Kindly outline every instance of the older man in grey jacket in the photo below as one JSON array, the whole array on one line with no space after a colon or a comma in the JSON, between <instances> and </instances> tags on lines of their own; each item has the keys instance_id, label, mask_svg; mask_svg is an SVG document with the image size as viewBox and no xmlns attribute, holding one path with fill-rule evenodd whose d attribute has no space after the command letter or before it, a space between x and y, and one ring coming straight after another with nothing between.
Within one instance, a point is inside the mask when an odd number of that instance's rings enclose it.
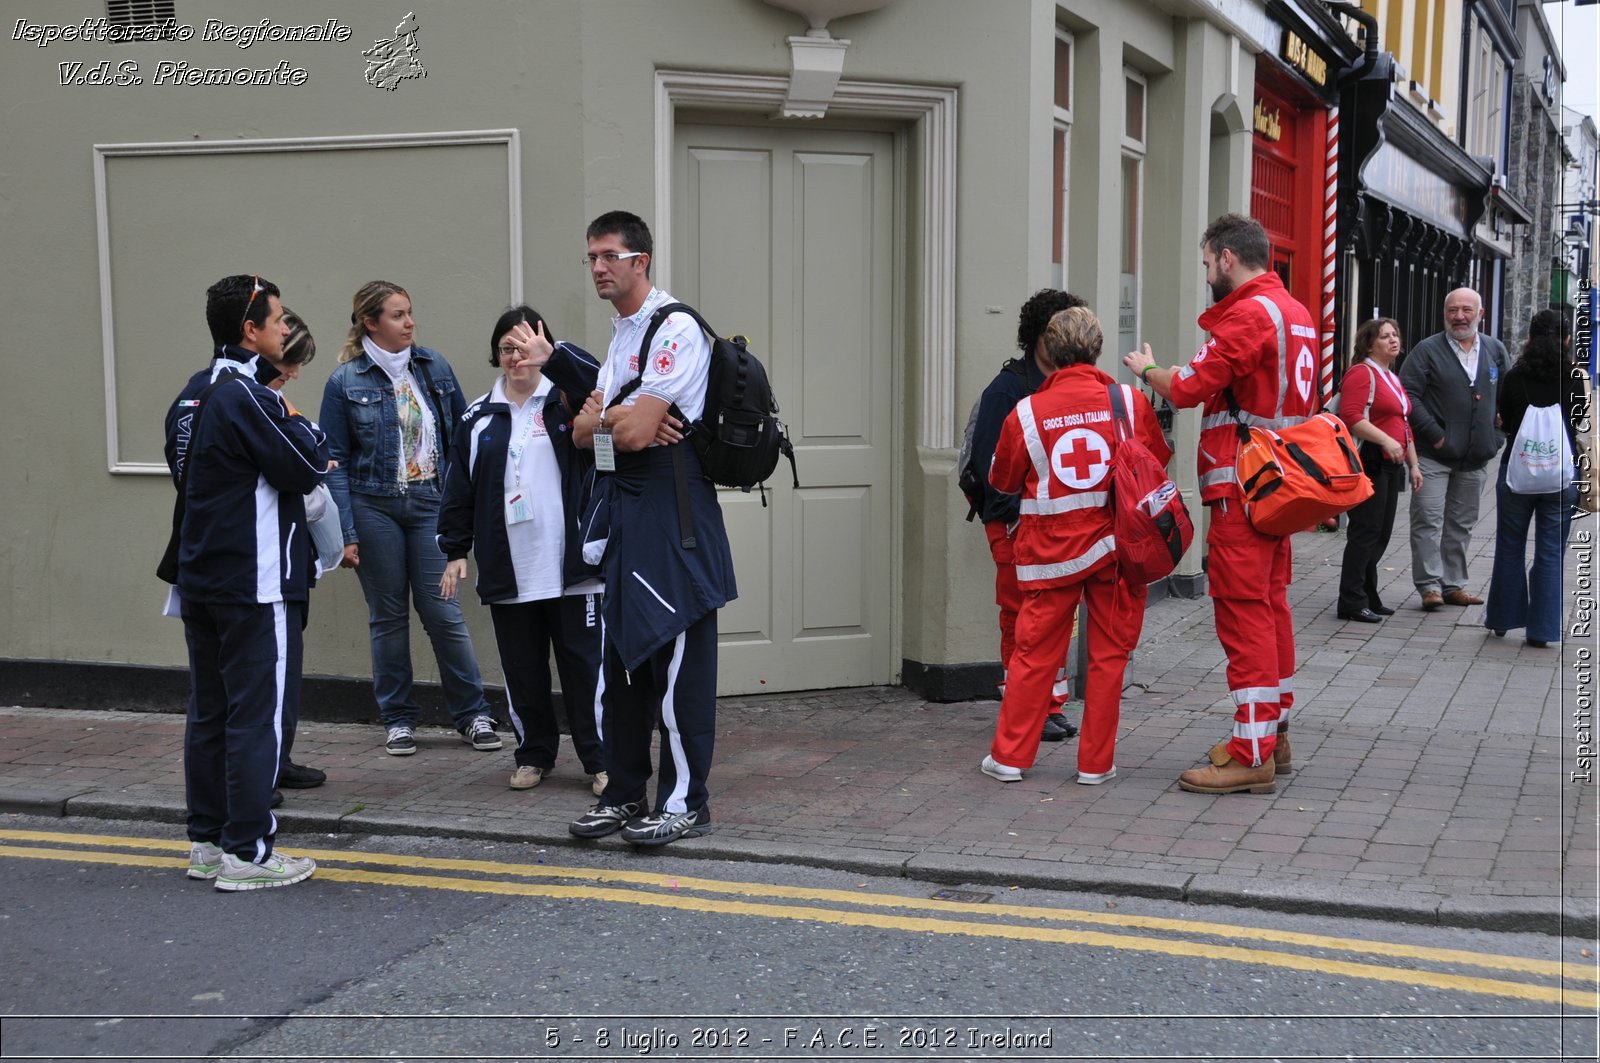
<instances>
[{"instance_id":1,"label":"older man in grey jacket","mask_svg":"<svg viewBox=\"0 0 1600 1063\"><path fill-rule=\"evenodd\" d=\"M1484 311L1478 292L1464 286L1448 293L1444 306L1445 330L1418 343L1407 356L1399 374L1411 401L1410 418L1424 484L1409 507L1413 578L1424 610L1432 611L1444 604L1463 606L1482 604L1483 599L1467 591L1467 550L1476 520L1488 461L1501 449L1505 437L1496 425L1497 389L1510 363L1503 343L1477 330Z\"/></svg>"}]
</instances>

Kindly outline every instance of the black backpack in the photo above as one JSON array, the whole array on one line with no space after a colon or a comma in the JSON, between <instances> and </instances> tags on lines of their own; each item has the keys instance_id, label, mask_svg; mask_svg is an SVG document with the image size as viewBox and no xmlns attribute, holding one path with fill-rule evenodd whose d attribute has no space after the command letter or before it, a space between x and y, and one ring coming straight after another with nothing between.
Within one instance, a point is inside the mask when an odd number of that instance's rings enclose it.
<instances>
[{"instance_id":1,"label":"black backpack","mask_svg":"<svg viewBox=\"0 0 1600 1063\"><path fill-rule=\"evenodd\" d=\"M966 519L970 523L982 511L987 468L978 469L978 456L974 452L974 438L982 396L979 397L969 412L958 457L958 485L969 504L969 509ZM1008 359L1002 366L1002 371L1014 374L1023 382L1024 396L1031 395L1035 390L1029 381L1028 370L1022 357ZM992 460L992 455L987 455L985 459Z\"/></svg>"},{"instance_id":2,"label":"black backpack","mask_svg":"<svg viewBox=\"0 0 1600 1063\"><path fill-rule=\"evenodd\" d=\"M763 483L775 470L781 457L789 459L795 489L799 487L794 451L783 423L776 417L779 409L762 363L748 351L745 336L724 338L717 334L696 310L682 303L669 303L655 310L639 351L641 376L628 382L618 394L619 400L639 388L655 335L671 313L686 313L694 319L709 338L711 358L702 418L690 423L684 434L699 456L706 477L719 486L735 487L747 492ZM674 404L671 415L685 421Z\"/></svg>"}]
</instances>

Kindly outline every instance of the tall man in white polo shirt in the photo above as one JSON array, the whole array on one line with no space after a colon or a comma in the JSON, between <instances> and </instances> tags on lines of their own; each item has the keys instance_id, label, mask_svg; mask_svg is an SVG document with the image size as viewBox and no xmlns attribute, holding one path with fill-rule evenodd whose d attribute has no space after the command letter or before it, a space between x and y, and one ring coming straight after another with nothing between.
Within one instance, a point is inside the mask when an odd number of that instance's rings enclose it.
<instances>
[{"instance_id":1,"label":"tall man in white polo shirt","mask_svg":"<svg viewBox=\"0 0 1600 1063\"><path fill-rule=\"evenodd\" d=\"M657 312L676 301L650 282L652 238L646 223L631 213L616 211L599 216L588 228L586 263L598 295L616 308L612 339L594 391L573 423L573 442L595 450L596 490L611 519L602 568L607 589L603 604L602 730L609 781L597 805L568 828L577 837L595 838L621 831L628 842L649 847L711 832L707 784L714 742L717 669L717 609L737 596L731 554L715 488L707 478L684 432L703 412L710 361L710 342L692 315ZM647 803L652 735L661 733L656 801Z\"/></svg>"}]
</instances>

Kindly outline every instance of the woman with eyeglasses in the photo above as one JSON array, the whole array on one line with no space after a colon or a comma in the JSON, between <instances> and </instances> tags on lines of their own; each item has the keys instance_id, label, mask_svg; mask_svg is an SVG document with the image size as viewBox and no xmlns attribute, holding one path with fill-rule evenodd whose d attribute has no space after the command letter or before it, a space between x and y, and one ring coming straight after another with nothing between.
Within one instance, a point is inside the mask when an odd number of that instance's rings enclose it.
<instances>
[{"instance_id":1,"label":"woman with eyeglasses","mask_svg":"<svg viewBox=\"0 0 1600 1063\"><path fill-rule=\"evenodd\" d=\"M483 752L502 748L491 719L469 633L458 603L438 591L446 563L435 539L442 484L450 464L459 458L451 449L451 430L464 411L463 395L453 370L439 352L413 344L414 322L409 294L391 281L369 281L354 294L350 331L324 392L320 419L338 466L327 478L341 515L345 546L342 566L356 568L369 609L374 689L388 754L402 757L417 752L414 730L421 712L412 695L412 679L408 595L433 645L449 714L462 739Z\"/></svg>"},{"instance_id":2,"label":"woman with eyeglasses","mask_svg":"<svg viewBox=\"0 0 1600 1063\"><path fill-rule=\"evenodd\" d=\"M448 471L438 525L440 547L448 559L439 589L445 598L454 598L472 552L477 558L477 593L491 611L517 743L511 789L524 790L536 787L555 765L561 736L551 693L550 655L553 647L574 748L596 796L608 783L598 726L597 687L601 657L600 602L603 587L597 565L585 563L577 526L594 478L593 452L573 446L570 424L588 392L565 393L542 371L553 351L542 317L524 304L502 314L492 330L489 361L502 372L489 392L473 402L455 426L454 451L462 457Z\"/></svg>"}]
</instances>

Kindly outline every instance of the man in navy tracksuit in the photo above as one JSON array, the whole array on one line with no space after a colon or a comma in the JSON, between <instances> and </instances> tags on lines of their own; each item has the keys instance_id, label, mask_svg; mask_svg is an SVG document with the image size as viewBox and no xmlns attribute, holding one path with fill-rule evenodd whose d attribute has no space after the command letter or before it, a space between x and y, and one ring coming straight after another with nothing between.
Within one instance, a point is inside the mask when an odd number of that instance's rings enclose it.
<instances>
[{"instance_id":1,"label":"man in navy tracksuit","mask_svg":"<svg viewBox=\"0 0 1600 1063\"><path fill-rule=\"evenodd\" d=\"M577 837L600 837L619 831L635 845L658 845L711 832L707 785L714 741L717 668L717 609L737 596L731 554L716 493L682 431L703 413L711 345L692 316L669 314L651 339L650 351L640 351L656 310L675 300L652 285L648 274L654 244L647 225L635 215L618 211L602 215L587 228L589 270L598 295L614 305L613 336L596 386L574 423L573 441L595 450L598 498L610 510L603 564L606 592L603 606L602 727L609 781L597 805L568 828ZM652 733L659 729L661 736L656 802L646 805Z\"/></svg>"},{"instance_id":2,"label":"man in navy tracksuit","mask_svg":"<svg viewBox=\"0 0 1600 1063\"><path fill-rule=\"evenodd\" d=\"M186 724L184 762L191 857L188 877L213 881L219 890L247 890L292 884L311 876L314 862L273 852L277 823L270 806L287 721L297 713L301 673L301 635L313 555L302 499L327 473L329 454L324 434L304 417L290 413L280 395L260 383L278 375L269 360L279 355L287 333L277 287L256 277L241 275L221 279L207 292L207 319L215 346L211 365L191 379L166 416L167 463L183 497L175 587L189 651L192 689Z\"/></svg>"}]
</instances>

